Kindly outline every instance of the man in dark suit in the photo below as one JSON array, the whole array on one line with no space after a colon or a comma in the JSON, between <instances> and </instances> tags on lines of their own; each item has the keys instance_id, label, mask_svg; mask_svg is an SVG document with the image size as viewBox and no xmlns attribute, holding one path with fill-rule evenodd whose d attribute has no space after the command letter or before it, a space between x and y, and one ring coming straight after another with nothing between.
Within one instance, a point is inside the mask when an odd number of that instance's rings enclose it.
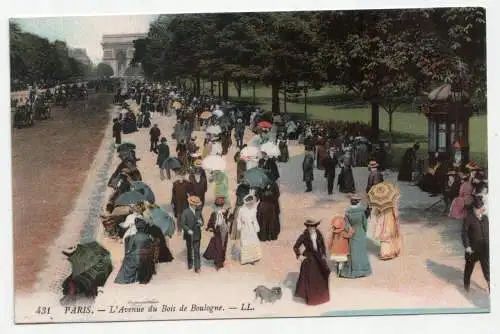
<instances>
[{"instance_id":1,"label":"man in dark suit","mask_svg":"<svg viewBox=\"0 0 500 334\"><path fill-rule=\"evenodd\" d=\"M120 145L121 143L121 125L118 119L116 117L113 121L113 129L112 127L113 136L115 139L115 143L116 145Z\"/></svg>"},{"instance_id":2,"label":"man in dark suit","mask_svg":"<svg viewBox=\"0 0 500 334\"><path fill-rule=\"evenodd\" d=\"M475 196L473 200L472 210L467 215L463 222L461 235L463 244L465 251L464 286L465 289L468 293L470 286L470 280L476 262L479 261L483 272L483 275L488 284L488 288L490 287L489 266L489 221L487 216L483 214L484 212L484 204L482 198L479 196Z\"/></svg>"},{"instance_id":3,"label":"man in dark suit","mask_svg":"<svg viewBox=\"0 0 500 334\"><path fill-rule=\"evenodd\" d=\"M155 125L150 129L150 152L153 152L158 153L158 142L160 138L161 134L161 132L157 124L153 124Z\"/></svg>"},{"instance_id":4,"label":"man in dark suit","mask_svg":"<svg viewBox=\"0 0 500 334\"><path fill-rule=\"evenodd\" d=\"M333 191L336 169L336 167L338 163L337 151L335 146L331 146L329 150L328 154L324 159L322 163L325 170L324 174L327 179L327 183L328 195L332 195Z\"/></svg>"},{"instance_id":5,"label":"man in dark suit","mask_svg":"<svg viewBox=\"0 0 500 334\"><path fill-rule=\"evenodd\" d=\"M375 161L370 161L369 165L368 165L370 172L369 174L366 189L367 194L373 186L384 181L382 173L378 170L378 163Z\"/></svg>"},{"instance_id":6,"label":"man in dark suit","mask_svg":"<svg viewBox=\"0 0 500 334\"><path fill-rule=\"evenodd\" d=\"M314 179L314 153L312 152L312 148L310 148L311 150L306 149L302 166L303 172L303 180L306 184L306 192L312 192L312 182Z\"/></svg>"},{"instance_id":7,"label":"man in dark suit","mask_svg":"<svg viewBox=\"0 0 500 334\"><path fill-rule=\"evenodd\" d=\"M190 196L188 200L189 204L189 207L185 209L182 213L180 221L181 221L181 227L183 231L183 238L186 242L187 254L188 269L192 269L194 263L195 272L199 273L201 268L200 253L201 232L201 228L203 225L202 211L198 209L201 205L201 200L195 196Z\"/></svg>"}]
</instances>

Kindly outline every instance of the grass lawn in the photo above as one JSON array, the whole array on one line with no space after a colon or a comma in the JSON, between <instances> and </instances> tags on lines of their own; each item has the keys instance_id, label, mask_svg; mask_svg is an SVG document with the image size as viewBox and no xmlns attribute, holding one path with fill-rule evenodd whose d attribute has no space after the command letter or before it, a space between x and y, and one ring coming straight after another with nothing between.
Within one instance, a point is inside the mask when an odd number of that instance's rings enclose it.
<instances>
[{"instance_id":1,"label":"grass lawn","mask_svg":"<svg viewBox=\"0 0 500 334\"><path fill-rule=\"evenodd\" d=\"M337 86L328 86L316 91L311 91L308 97L308 105L307 109L308 119L329 120L358 121L369 123L371 119L371 111L370 106L353 94L346 94ZM399 165L401 157L406 149L417 140L421 143L421 152L427 152L427 119L423 114L413 111L411 102L401 106L399 110L393 114L393 128L392 165ZM484 166L487 164L487 120L485 115L481 115L470 118L470 149L471 159ZM271 110L271 88L259 85L256 89L256 101L263 109ZM252 102L253 96L252 86L243 86L241 93L241 98L237 98L237 92L233 84L229 88L230 100L236 100ZM304 112L303 97L296 101L287 103L287 112L303 118ZM381 107L380 112L380 127L382 131L382 137L387 137L388 123L388 115ZM285 109L282 100L281 110Z\"/></svg>"}]
</instances>

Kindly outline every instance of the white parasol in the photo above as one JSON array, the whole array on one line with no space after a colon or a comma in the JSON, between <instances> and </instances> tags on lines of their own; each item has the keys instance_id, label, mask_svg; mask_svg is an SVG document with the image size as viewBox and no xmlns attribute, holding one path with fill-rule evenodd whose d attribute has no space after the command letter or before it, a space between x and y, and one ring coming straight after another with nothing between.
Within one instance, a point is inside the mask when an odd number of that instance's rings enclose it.
<instances>
[{"instance_id":1,"label":"white parasol","mask_svg":"<svg viewBox=\"0 0 500 334\"><path fill-rule=\"evenodd\" d=\"M243 159L247 160L252 159L256 159L258 158L260 154L260 150L258 147L252 146L248 146L244 148L243 148L241 152L240 153L240 158Z\"/></svg>"},{"instance_id":2,"label":"white parasol","mask_svg":"<svg viewBox=\"0 0 500 334\"><path fill-rule=\"evenodd\" d=\"M222 117L223 115L224 117L224 114L222 110L218 109L217 109L213 111L213 115L217 117L218 118Z\"/></svg>"},{"instance_id":3,"label":"white parasol","mask_svg":"<svg viewBox=\"0 0 500 334\"><path fill-rule=\"evenodd\" d=\"M220 134L222 131L221 127L218 125L211 125L213 126L209 126L206 130L207 133L215 135Z\"/></svg>"},{"instance_id":4,"label":"white parasol","mask_svg":"<svg viewBox=\"0 0 500 334\"><path fill-rule=\"evenodd\" d=\"M226 168L226 163L225 159L220 156L216 155L208 155L202 162L202 167L206 170L213 171L217 170L220 171L224 171Z\"/></svg>"},{"instance_id":5,"label":"white parasol","mask_svg":"<svg viewBox=\"0 0 500 334\"><path fill-rule=\"evenodd\" d=\"M266 153L269 157L276 157L280 156L280 151L277 145L271 142L266 142L261 146L261 150Z\"/></svg>"}]
</instances>

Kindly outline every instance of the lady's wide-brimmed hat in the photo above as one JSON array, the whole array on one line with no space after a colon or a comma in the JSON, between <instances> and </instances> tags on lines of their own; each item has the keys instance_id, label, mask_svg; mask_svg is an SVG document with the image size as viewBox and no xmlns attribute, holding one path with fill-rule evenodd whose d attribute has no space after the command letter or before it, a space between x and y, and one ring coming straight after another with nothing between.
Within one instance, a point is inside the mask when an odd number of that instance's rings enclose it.
<instances>
[{"instance_id":1,"label":"lady's wide-brimmed hat","mask_svg":"<svg viewBox=\"0 0 500 334\"><path fill-rule=\"evenodd\" d=\"M360 201L362 200L362 196L358 194L352 194L348 196L351 201Z\"/></svg>"},{"instance_id":2,"label":"lady's wide-brimmed hat","mask_svg":"<svg viewBox=\"0 0 500 334\"><path fill-rule=\"evenodd\" d=\"M162 137L160 141L162 142L162 143L167 141L166 137Z\"/></svg>"},{"instance_id":3,"label":"lady's wide-brimmed hat","mask_svg":"<svg viewBox=\"0 0 500 334\"><path fill-rule=\"evenodd\" d=\"M311 219L307 219L304 223L305 226L308 227L317 227L320 223L322 221L316 221Z\"/></svg>"},{"instance_id":4,"label":"lady's wide-brimmed hat","mask_svg":"<svg viewBox=\"0 0 500 334\"><path fill-rule=\"evenodd\" d=\"M200 159L196 159L194 162L194 166L198 168L201 168L202 166L202 160Z\"/></svg>"},{"instance_id":5,"label":"lady's wide-brimmed hat","mask_svg":"<svg viewBox=\"0 0 500 334\"><path fill-rule=\"evenodd\" d=\"M379 166L377 162L373 160L369 162L368 167L371 168L375 168Z\"/></svg>"},{"instance_id":6,"label":"lady's wide-brimmed hat","mask_svg":"<svg viewBox=\"0 0 500 334\"><path fill-rule=\"evenodd\" d=\"M218 206L223 206L225 203L225 198L223 197L217 197L215 200L215 205Z\"/></svg>"},{"instance_id":7,"label":"lady's wide-brimmed hat","mask_svg":"<svg viewBox=\"0 0 500 334\"><path fill-rule=\"evenodd\" d=\"M464 167L470 171L476 171L481 169L479 165L478 165L474 162L470 162Z\"/></svg>"},{"instance_id":8,"label":"lady's wide-brimmed hat","mask_svg":"<svg viewBox=\"0 0 500 334\"><path fill-rule=\"evenodd\" d=\"M196 206L200 206L202 203L199 197L195 196L190 196L189 195L188 200L189 205Z\"/></svg>"},{"instance_id":9,"label":"lady's wide-brimmed hat","mask_svg":"<svg viewBox=\"0 0 500 334\"><path fill-rule=\"evenodd\" d=\"M330 226L333 228L343 228L345 225L345 218L341 216L336 216L334 217L333 217L330 223Z\"/></svg>"}]
</instances>

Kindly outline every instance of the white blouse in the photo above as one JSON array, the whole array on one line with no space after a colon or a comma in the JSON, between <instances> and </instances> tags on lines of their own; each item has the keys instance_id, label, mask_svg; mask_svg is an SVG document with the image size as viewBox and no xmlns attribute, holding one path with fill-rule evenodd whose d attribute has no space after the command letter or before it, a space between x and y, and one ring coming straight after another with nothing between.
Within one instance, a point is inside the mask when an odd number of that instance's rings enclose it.
<instances>
[{"instance_id":1,"label":"white blouse","mask_svg":"<svg viewBox=\"0 0 500 334\"><path fill-rule=\"evenodd\" d=\"M318 250L317 243L317 234L315 231L314 233L310 233L310 237L313 245L314 250L316 251Z\"/></svg>"}]
</instances>

